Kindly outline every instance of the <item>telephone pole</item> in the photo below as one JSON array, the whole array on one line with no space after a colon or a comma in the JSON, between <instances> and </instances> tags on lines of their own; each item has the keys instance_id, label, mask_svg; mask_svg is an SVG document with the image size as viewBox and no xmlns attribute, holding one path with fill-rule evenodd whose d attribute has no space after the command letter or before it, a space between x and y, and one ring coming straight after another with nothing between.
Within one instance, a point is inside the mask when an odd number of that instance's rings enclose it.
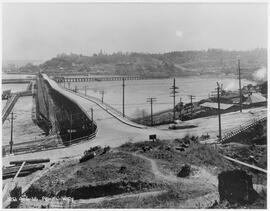
<instances>
[{"instance_id":1,"label":"telephone pole","mask_svg":"<svg viewBox=\"0 0 270 211\"><path fill-rule=\"evenodd\" d=\"M239 78L238 76L239 80L239 99L240 97L239 102L240 108L240 112L242 112L242 95L241 82L241 78L240 63L240 59L238 59L238 70Z\"/></svg>"},{"instance_id":2,"label":"telephone pole","mask_svg":"<svg viewBox=\"0 0 270 211\"><path fill-rule=\"evenodd\" d=\"M13 111L11 114L11 129L10 144L10 154L14 153L13 152L13 122L14 118L13 115Z\"/></svg>"},{"instance_id":3,"label":"telephone pole","mask_svg":"<svg viewBox=\"0 0 270 211\"><path fill-rule=\"evenodd\" d=\"M93 133L93 108L91 108L91 133Z\"/></svg>"},{"instance_id":4,"label":"telephone pole","mask_svg":"<svg viewBox=\"0 0 270 211\"><path fill-rule=\"evenodd\" d=\"M191 107L191 115L193 115L193 101L191 100L195 99L195 96L191 95L189 95L190 99Z\"/></svg>"},{"instance_id":5,"label":"telephone pole","mask_svg":"<svg viewBox=\"0 0 270 211\"><path fill-rule=\"evenodd\" d=\"M104 96L104 92L105 94L104 90L101 91L102 98L101 99L103 104Z\"/></svg>"},{"instance_id":6,"label":"telephone pole","mask_svg":"<svg viewBox=\"0 0 270 211\"><path fill-rule=\"evenodd\" d=\"M151 108L151 126L153 126L153 102L157 101L156 100L156 98L150 97L152 98L147 98L147 102L150 102Z\"/></svg>"},{"instance_id":7,"label":"telephone pole","mask_svg":"<svg viewBox=\"0 0 270 211\"><path fill-rule=\"evenodd\" d=\"M123 90L123 94L122 98L123 102L122 101L122 106L123 112L122 110L123 116L124 118L125 116L125 78L121 79L123 80L123 85L122 83Z\"/></svg>"},{"instance_id":8,"label":"telephone pole","mask_svg":"<svg viewBox=\"0 0 270 211\"><path fill-rule=\"evenodd\" d=\"M172 89L172 91L173 92L169 93L173 95L169 97L173 97L173 120L175 120L175 99L176 95L178 92L179 91L175 91L178 89L179 89L179 88L175 86L175 78L174 78L173 82L173 86L169 89Z\"/></svg>"},{"instance_id":9,"label":"telephone pole","mask_svg":"<svg viewBox=\"0 0 270 211\"><path fill-rule=\"evenodd\" d=\"M217 83L217 96L218 110L218 115L219 129L219 135L218 137L220 142L221 140L221 119L220 104L220 90L221 88L218 82Z\"/></svg>"},{"instance_id":10,"label":"telephone pole","mask_svg":"<svg viewBox=\"0 0 270 211\"><path fill-rule=\"evenodd\" d=\"M87 87L85 85L85 97L87 93Z\"/></svg>"},{"instance_id":11,"label":"telephone pole","mask_svg":"<svg viewBox=\"0 0 270 211\"><path fill-rule=\"evenodd\" d=\"M179 108L179 112L180 114L179 113L180 119L181 121L181 117L182 105L182 98L180 98L180 102L179 106L180 104Z\"/></svg>"},{"instance_id":12,"label":"telephone pole","mask_svg":"<svg viewBox=\"0 0 270 211\"><path fill-rule=\"evenodd\" d=\"M70 144L68 145L71 145L72 133L72 112L70 115L70 129L69 134Z\"/></svg>"}]
</instances>

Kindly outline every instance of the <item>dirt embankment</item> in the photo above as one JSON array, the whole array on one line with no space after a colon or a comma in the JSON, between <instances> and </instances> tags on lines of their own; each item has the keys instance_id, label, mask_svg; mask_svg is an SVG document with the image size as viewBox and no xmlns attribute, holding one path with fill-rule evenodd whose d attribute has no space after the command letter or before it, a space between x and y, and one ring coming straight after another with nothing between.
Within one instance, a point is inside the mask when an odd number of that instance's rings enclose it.
<instances>
[{"instance_id":1,"label":"dirt embankment","mask_svg":"<svg viewBox=\"0 0 270 211\"><path fill-rule=\"evenodd\" d=\"M30 188L26 194L29 197L35 197L42 198L42 196L52 197L55 196L70 196L74 198L91 198L117 194L125 192L131 192L135 190L154 188L159 187L153 182L154 176L150 170L149 165L146 161L128 154L121 152L114 153L112 152L95 158L84 163L80 163L76 160L59 163L50 174L45 175ZM96 192L89 195L85 195L77 194L80 192Z\"/></svg>"},{"instance_id":2,"label":"dirt embankment","mask_svg":"<svg viewBox=\"0 0 270 211\"><path fill-rule=\"evenodd\" d=\"M168 199L169 194L175 200L181 195L181 200L186 200L191 196L197 197L216 191L216 182L206 180L205 178L212 174L202 170L196 166L192 167L193 172L189 178L177 178L175 172L179 170L182 166L175 166L176 171L171 171L172 167L167 169L159 163L164 162L168 165L171 161L164 158L159 158L152 156L150 152L142 153L137 150L142 146L155 145L153 152L167 154L166 143L161 141L156 142L147 142L133 146L136 150L127 151L125 145L106 154L94 158L83 163L79 163L78 159L74 160L69 160L57 164L52 171L42 177L31 186L25 195L30 198L35 197L40 199L43 197L70 197L75 200L82 199L90 199L100 197L105 197L116 196L122 194L140 193L152 191L166 191L163 193L164 199ZM176 155L180 153L174 150L171 152L172 158L177 158L176 164L182 156L178 157ZM157 207L162 204L156 205L153 197L152 206Z\"/></svg>"},{"instance_id":3,"label":"dirt embankment","mask_svg":"<svg viewBox=\"0 0 270 211\"><path fill-rule=\"evenodd\" d=\"M36 197L41 199L43 197L58 197L62 198L69 197L72 199L69 206L71 208L206 208L212 205L218 196L217 183L217 175L222 171L236 168L233 164L218 154L216 149L207 145L200 144L196 138L185 137L184 139L168 140L151 142L127 143L105 154L101 155L80 164L78 159L65 161L57 164L52 171L35 182L32 186L26 193L26 197ZM183 165L189 165L191 171L187 177L181 178L177 176L183 167ZM29 207L29 203L25 203L22 207Z\"/></svg>"}]
</instances>

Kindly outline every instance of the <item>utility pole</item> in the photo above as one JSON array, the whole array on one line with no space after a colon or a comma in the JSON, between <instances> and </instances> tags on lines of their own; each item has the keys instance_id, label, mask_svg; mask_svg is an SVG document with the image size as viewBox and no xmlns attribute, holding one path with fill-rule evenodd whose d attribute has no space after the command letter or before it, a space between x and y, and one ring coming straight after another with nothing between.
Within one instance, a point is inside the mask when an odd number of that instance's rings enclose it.
<instances>
[{"instance_id":1,"label":"utility pole","mask_svg":"<svg viewBox=\"0 0 270 211\"><path fill-rule=\"evenodd\" d=\"M173 92L169 93L173 95L170 97L173 97L173 120L175 120L175 99L177 93L179 93L175 90L179 89L179 88L175 86L175 78L174 78L173 82L173 86L169 89L172 89L172 91Z\"/></svg>"},{"instance_id":2,"label":"utility pole","mask_svg":"<svg viewBox=\"0 0 270 211\"><path fill-rule=\"evenodd\" d=\"M85 97L87 93L87 87L85 85Z\"/></svg>"},{"instance_id":3,"label":"utility pole","mask_svg":"<svg viewBox=\"0 0 270 211\"><path fill-rule=\"evenodd\" d=\"M91 133L93 133L93 108L91 108Z\"/></svg>"},{"instance_id":4,"label":"utility pole","mask_svg":"<svg viewBox=\"0 0 270 211\"><path fill-rule=\"evenodd\" d=\"M70 129L69 133L70 137L69 135L70 143L69 145L71 145L72 133L72 112L70 115Z\"/></svg>"},{"instance_id":5,"label":"utility pole","mask_svg":"<svg viewBox=\"0 0 270 211\"><path fill-rule=\"evenodd\" d=\"M147 98L147 102L150 102L151 108L151 126L153 126L153 102L157 101L156 100L156 98L150 97L152 98Z\"/></svg>"},{"instance_id":6,"label":"utility pole","mask_svg":"<svg viewBox=\"0 0 270 211\"><path fill-rule=\"evenodd\" d=\"M192 95L189 95L191 102L190 100L191 106L191 115L193 115L193 101L192 100L196 97Z\"/></svg>"},{"instance_id":7,"label":"utility pole","mask_svg":"<svg viewBox=\"0 0 270 211\"><path fill-rule=\"evenodd\" d=\"M241 78L240 63L240 59L238 59L238 67L239 81L239 99L240 97L239 102L240 108L240 112L242 112L242 95L241 82Z\"/></svg>"},{"instance_id":8,"label":"utility pole","mask_svg":"<svg viewBox=\"0 0 270 211\"><path fill-rule=\"evenodd\" d=\"M218 115L219 129L219 138L218 136L220 142L221 140L221 119L220 104L220 88L221 88L218 82L217 83L217 96L218 110Z\"/></svg>"},{"instance_id":9,"label":"utility pole","mask_svg":"<svg viewBox=\"0 0 270 211\"><path fill-rule=\"evenodd\" d=\"M104 100L104 93L105 93L103 89L101 92L102 96L101 101L102 99L102 104Z\"/></svg>"},{"instance_id":10,"label":"utility pole","mask_svg":"<svg viewBox=\"0 0 270 211\"><path fill-rule=\"evenodd\" d=\"M181 116L182 106L182 98L180 98L180 105L179 109L180 115L179 114L181 120Z\"/></svg>"},{"instance_id":11,"label":"utility pole","mask_svg":"<svg viewBox=\"0 0 270 211\"><path fill-rule=\"evenodd\" d=\"M11 130L10 145L10 154L14 153L13 152L13 118L14 120L13 115L13 111L11 114Z\"/></svg>"},{"instance_id":12,"label":"utility pole","mask_svg":"<svg viewBox=\"0 0 270 211\"><path fill-rule=\"evenodd\" d=\"M125 116L125 78L121 79L123 80L123 85L122 83L123 90L123 94L122 98L123 102L122 101L122 106L123 112L122 110L123 116L124 118Z\"/></svg>"}]
</instances>

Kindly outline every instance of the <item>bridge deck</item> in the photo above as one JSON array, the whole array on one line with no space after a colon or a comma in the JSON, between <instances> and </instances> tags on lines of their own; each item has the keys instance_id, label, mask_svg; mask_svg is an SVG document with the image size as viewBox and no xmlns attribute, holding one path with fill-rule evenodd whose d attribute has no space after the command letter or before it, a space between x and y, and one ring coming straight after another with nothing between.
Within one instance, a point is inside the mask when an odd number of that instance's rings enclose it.
<instances>
[{"instance_id":1,"label":"bridge deck","mask_svg":"<svg viewBox=\"0 0 270 211\"><path fill-rule=\"evenodd\" d=\"M2 79L2 84L7 84L22 83L29 83L34 80L36 79L33 78L31 79Z\"/></svg>"}]
</instances>

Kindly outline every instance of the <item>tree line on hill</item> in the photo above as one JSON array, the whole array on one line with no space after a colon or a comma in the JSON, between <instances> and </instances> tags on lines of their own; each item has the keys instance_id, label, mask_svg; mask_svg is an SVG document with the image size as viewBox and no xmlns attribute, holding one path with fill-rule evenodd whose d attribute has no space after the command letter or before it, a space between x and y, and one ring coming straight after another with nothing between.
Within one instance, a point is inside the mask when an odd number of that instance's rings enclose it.
<instances>
[{"instance_id":1,"label":"tree line on hill","mask_svg":"<svg viewBox=\"0 0 270 211\"><path fill-rule=\"evenodd\" d=\"M88 56L77 54L67 54L63 53L39 65L34 65L29 63L19 68L12 69L4 68L3 71L7 72L36 73L40 71L50 74L58 74L79 73L88 74L111 75L133 75L145 77L161 78L177 76L211 75L220 74L226 75L233 74L237 74L237 61L240 57L243 77L251 79L253 72L262 67L267 67L267 49L256 49L248 51L230 51L219 49L208 49L210 50L190 51L178 51L159 54L143 53L124 53L120 52L108 54L102 52Z\"/></svg>"}]
</instances>

